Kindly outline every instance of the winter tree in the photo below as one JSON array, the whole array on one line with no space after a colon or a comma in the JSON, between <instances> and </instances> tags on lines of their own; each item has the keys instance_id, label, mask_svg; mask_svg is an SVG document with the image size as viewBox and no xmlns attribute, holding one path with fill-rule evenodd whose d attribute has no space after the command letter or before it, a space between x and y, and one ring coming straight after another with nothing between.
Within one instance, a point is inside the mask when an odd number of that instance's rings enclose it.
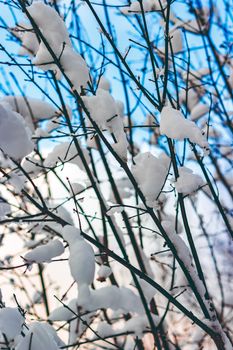
<instances>
[{"instance_id":1,"label":"winter tree","mask_svg":"<svg viewBox=\"0 0 233 350\"><path fill-rule=\"evenodd\" d=\"M0 2L0 62L0 228L1 273L0 314L0 349L17 350L98 349L145 350L231 350L233 346L233 293L232 264L233 260L232 231L233 216L232 205L233 192L232 169L233 62L232 58L233 28L233 2L228 0L92 0L25 0L7 0Z\"/></svg>"}]
</instances>

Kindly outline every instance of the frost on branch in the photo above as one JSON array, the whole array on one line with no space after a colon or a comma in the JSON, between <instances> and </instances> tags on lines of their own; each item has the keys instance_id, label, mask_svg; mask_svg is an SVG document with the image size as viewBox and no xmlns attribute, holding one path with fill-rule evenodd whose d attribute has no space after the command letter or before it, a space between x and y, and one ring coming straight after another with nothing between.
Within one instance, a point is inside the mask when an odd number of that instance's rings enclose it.
<instances>
[{"instance_id":1,"label":"frost on branch","mask_svg":"<svg viewBox=\"0 0 233 350\"><path fill-rule=\"evenodd\" d=\"M187 120L181 112L169 106L163 108L161 113L160 128L160 133L170 138L178 140L183 140L187 138L192 142L199 145L202 149L208 150L209 146L207 141L201 130L198 128L194 122Z\"/></svg>"},{"instance_id":2,"label":"frost on branch","mask_svg":"<svg viewBox=\"0 0 233 350\"><path fill-rule=\"evenodd\" d=\"M137 155L134 159L134 163L131 168L133 174L138 184L140 189L143 193L146 199L148 206L154 206L162 190L166 180L168 174L170 163L170 159L165 154L161 154L158 158L149 152L141 153Z\"/></svg>"},{"instance_id":3,"label":"frost on branch","mask_svg":"<svg viewBox=\"0 0 233 350\"><path fill-rule=\"evenodd\" d=\"M32 263L37 263L50 262L52 258L56 257L60 255L64 252L64 248L62 243L58 240L57 239L52 241L48 243L41 246L36 247L25 255L24 258L25 259L27 263L31 264Z\"/></svg>"},{"instance_id":4,"label":"frost on branch","mask_svg":"<svg viewBox=\"0 0 233 350\"><path fill-rule=\"evenodd\" d=\"M18 113L12 111L10 105L1 102L0 107L0 149L7 155L15 160L20 160L27 155L33 151L34 145L31 140L31 133L24 120L22 116Z\"/></svg>"}]
</instances>

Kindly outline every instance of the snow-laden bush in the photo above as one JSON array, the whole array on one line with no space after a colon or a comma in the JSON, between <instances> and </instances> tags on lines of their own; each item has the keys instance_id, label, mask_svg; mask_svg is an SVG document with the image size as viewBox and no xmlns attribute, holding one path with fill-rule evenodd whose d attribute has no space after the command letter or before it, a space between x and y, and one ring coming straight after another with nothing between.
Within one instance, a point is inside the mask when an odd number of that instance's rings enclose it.
<instances>
[{"instance_id":1,"label":"snow-laden bush","mask_svg":"<svg viewBox=\"0 0 233 350\"><path fill-rule=\"evenodd\" d=\"M232 35L230 30L233 26L230 5L224 0L218 2L154 0L113 1L19 1L0 3L2 39L1 43L0 126L0 271L0 349L19 350L97 349L160 350L232 349L232 221L233 184L232 179L232 110L233 86Z\"/></svg>"}]
</instances>

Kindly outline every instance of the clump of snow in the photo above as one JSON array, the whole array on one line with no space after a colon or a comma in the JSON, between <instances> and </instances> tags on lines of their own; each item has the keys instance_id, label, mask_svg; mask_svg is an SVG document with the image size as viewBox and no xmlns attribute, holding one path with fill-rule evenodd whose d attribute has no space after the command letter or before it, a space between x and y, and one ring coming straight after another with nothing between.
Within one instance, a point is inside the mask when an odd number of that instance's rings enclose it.
<instances>
[{"instance_id":1,"label":"clump of snow","mask_svg":"<svg viewBox=\"0 0 233 350\"><path fill-rule=\"evenodd\" d=\"M12 30L16 36L20 39L21 43L21 46L18 52L19 55L35 55L39 48L39 42L37 37L33 30L33 27L28 23L20 23Z\"/></svg>"},{"instance_id":2,"label":"clump of snow","mask_svg":"<svg viewBox=\"0 0 233 350\"><path fill-rule=\"evenodd\" d=\"M43 349L50 350L58 350L61 343L60 339L57 337L56 332L52 330L50 325L44 323L34 322L30 325L28 333L26 335L17 345L15 349L16 350L26 350L24 349L39 350Z\"/></svg>"},{"instance_id":3,"label":"clump of snow","mask_svg":"<svg viewBox=\"0 0 233 350\"><path fill-rule=\"evenodd\" d=\"M62 306L55 309L50 313L48 319L51 321L68 321L72 319L77 311L78 306L77 302L77 298L75 298L70 301L67 306L69 307Z\"/></svg>"},{"instance_id":4,"label":"clump of snow","mask_svg":"<svg viewBox=\"0 0 233 350\"><path fill-rule=\"evenodd\" d=\"M181 233L183 228L182 224L181 223L175 216L171 215L162 215L162 225L166 231L171 232Z\"/></svg>"},{"instance_id":5,"label":"clump of snow","mask_svg":"<svg viewBox=\"0 0 233 350\"><path fill-rule=\"evenodd\" d=\"M179 170L179 178L178 176L176 183L175 181L175 186L178 193L182 193L183 195L187 195L192 193L196 191L202 186L205 184L205 183L201 176L197 174L194 174L192 170L186 167L180 167Z\"/></svg>"},{"instance_id":6,"label":"clump of snow","mask_svg":"<svg viewBox=\"0 0 233 350\"><path fill-rule=\"evenodd\" d=\"M52 258L53 258L62 254L63 254L64 250L63 244L58 240L56 239L52 241L51 241L46 244L37 247L32 250L26 254L25 254L24 258L29 264L33 263L37 263L50 262Z\"/></svg>"},{"instance_id":7,"label":"clump of snow","mask_svg":"<svg viewBox=\"0 0 233 350\"><path fill-rule=\"evenodd\" d=\"M149 331L150 329L150 327L148 319L146 315L142 316L135 316L129 320L125 322L125 325L121 328L120 328L119 332L131 332L135 334L139 339L143 338L143 332L145 331ZM156 326L159 322L159 317L155 315L152 315L153 320Z\"/></svg>"},{"instance_id":8,"label":"clump of snow","mask_svg":"<svg viewBox=\"0 0 233 350\"><path fill-rule=\"evenodd\" d=\"M71 274L74 279L78 284L79 289L83 285L88 286L92 283L94 279L95 269L95 256L94 251L91 245L85 241L81 235L80 230L74 227L75 226L66 225L63 230L62 233L64 240L66 240L69 245L70 254L69 259L69 263Z\"/></svg>"},{"instance_id":9,"label":"clump of snow","mask_svg":"<svg viewBox=\"0 0 233 350\"><path fill-rule=\"evenodd\" d=\"M103 89L107 91L110 91L111 87L110 81L105 77L104 78L103 74L99 80L98 87L99 89Z\"/></svg>"},{"instance_id":10,"label":"clump of snow","mask_svg":"<svg viewBox=\"0 0 233 350\"><path fill-rule=\"evenodd\" d=\"M43 301L43 293L40 291L35 291L32 297L32 300L33 304L41 304Z\"/></svg>"},{"instance_id":11,"label":"clump of snow","mask_svg":"<svg viewBox=\"0 0 233 350\"><path fill-rule=\"evenodd\" d=\"M99 323L96 331L97 332L99 337L104 338L109 336L114 335L115 332L111 325L105 321L103 321ZM95 337L96 339L96 336Z\"/></svg>"},{"instance_id":12,"label":"clump of snow","mask_svg":"<svg viewBox=\"0 0 233 350\"><path fill-rule=\"evenodd\" d=\"M64 22L57 12L52 7L47 5L42 2L33 2L32 6L27 7L27 10L34 21L41 31L46 40L56 55L60 55L62 51L64 43L71 46L71 43L67 29ZM35 61L38 63L45 63L50 61L51 57L44 43L40 42L39 48L36 54Z\"/></svg>"},{"instance_id":13,"label":"clump of snow","mask_svg":"<svg viewBox=\"0 0 233 350\"><path fill-rule=\"evenodd\" d=\"M0 202L0 219L3 219L6 215L11 213L11 206L6 202Z\"/></svg>"},{"instance_id":14,"label":"clump of snow","mask_svg":"<svg viewBox=\"0 0 233 350\"><path fill-rule=\"evenodd\" d=\"M65 46L65 47L61 56L60 61L63 69L66 75L69 79L73 85L73 88L77 90L79 92L81 92L82 88L85 88L90 79L89 76L89 70L84 59L83 60L82 56L77 53L71 48L69 46Z\"/></svg>"},{"instance_id":15,"label":"clump of snow","mask_svg":"<svg viewBox=\"0 0 233 350\"><path fill-rule=\"evenodd\" d=\"M108 278L112 273L112 271L110 267L106 265L101 265L99 269L97 275L98 273L98 277L97 279L102 282L106 280L106 278Z\"/></svg>"},{"instance_id":16,"label":"clump of snow","mask_svg":"<svg viewBox=\"0 0 233 350\"><path fill-rule=\"evenodd\" d=\"M204 115L209 112L209 106L206 104L202 103L198 103L191 111L191 115L190 116L192 120L196 120L200 118Z\"/></svg>"},{"instance_id":17,"label":"clump of snow","mask_svg":"<svg viewBox=\"0 0 233 350\"><path fill-rule=\"evenodd\" d=\"M9 105L5 103L0 103L0 147L4 153L16 160L20 160L27 155L33 151L34 145L31 139L31 135L30 131L25 122L22 116L18 113L12 111Z\"/></svg>"},{"instance_id":18,"label":"clump of snow","mask_svg":"<svg viewBox=\"0 0 233 350\"><path fill-rule=\"evenodd\" d=\"M49 228L53 231L59 233L57 234L62 234L63 227L61 224L56 221L45 221L46 218L47 220L47 214L42 214L37 216L38 221L33 221L33 223L29 225L30 231L34 232L35 233L40 233L42 232L47 234L47 230L44 230L44 227ZM58 206L53 202L48 202L47 205L50 211L54 213L54 214L62 219L71 225L72 225L73 221L69 212L65 207L60 205Z\"/></svg>"},{"instance_id":19,"label":"clump of snow","mask_svg":"<svg viewBox=\"0 0 233 350\"><path fill-rule=\"evenodd\" d=\"M17 337L21 332L24 321L25 320L23 316L19 311L17 308L6 307L0 309L0 332L5 335L8 341L10 341Z\"/></svg>"},{"instance_id":20,"label":"clump of snow","mask_svg":"<svg viewBox=\"0 0 233 350\"><path fill-rule=\"evenodd\" d=\"M111 145L116 153L125 161L127 160L127 150L128 144L125 132L124 133L123 114L123 107L121 102L116 100L111 96L109 92L103 89L99 88L96 93L96 95L83 97L84 102L86 107L89 112L91 117L101 130L107 130L115 136L116 142Z\"/></svg>"},{"instance_id":21,"label":"clump of snow","mask_svg":"<svg viewBox=\"0 0 233 350\"><path fill-rule=\"evenodd\" d=\"M160 129L160 133L166 135L167 137L179 140L183 140L187 138L192 142L197 144L206 150L210 149L208 143L201 130L197 127L195 123L186 119L185 118L181 111L180 111L168 106L166 106L162 109L161 114Z\"/></svg>"},{"instance_id":22,"label":"clump of snow","mask_svg":"<svg viewBox=\"0 0 233 350\"><path fill-rule=\"evenodd\" d=\"M111 285L112 286L108 286L94 290L90 290L89 295L85 294L86 298L84 299L82 294L82 299L78 298L79 304L81 306L85 309L91 311L100 309L105 308L109 308L116 311L120 310L123 312L134 312L140 314L144 313L144 309L140 297L136 294L130 289L126 287L119 287Z\"/></svg>"},{"instance_id":23,"label":"clump of snow","mask_svg":"<svg viewBox=\"0 0 233 350\"><path fill-rule=\"evenodd\" d=\"M14 188L15 193L20 193L24 187L25 181L26 181L26 177L21 173L16 170L17 171L12 171L10 174L10 179L9 177L8 182L11 186L15 187Z\"/></svg>"},{"instance_id":24,"label":"clump of snow","mask_svg":"<svg viewBox=\"0 0 233 350\"><path fill-rule=\"evenodd\" d=\"M36 177L40 172L43 166L42 161L39 157L35 152L33 152L28 156L26 157L22 160L21 165L24 170L27 174L30 174L31 178L34 177Z\"/></svg>"},{"instance_id":25,"label":"clump of snow","mask_svg":"<svg viewBox=\"0 0 233 350\"><path fill-rule=\"evenodd\" d=\"M175 231L170 231L168 227L165 226L165 229L167 229L167 233L175 248L179 257L182 261L190 274L195 284L198 291L203 298L203 301L205 301L205 291L206 293L205 287L202 281L199 277L194 266L192 261L192 257L188 247L184 241L180 236L180 235L176 234ZM209 307L208 302L206 302L206 305L208 309Z\"/></svg>"},{"instance_id":26,"label":"clump of snow","mask_svg":"<svg viewBox=\"0 0 233 350\"><path fill-rule=\"evenodd\" d=\"M27 124L30 129L34 130L34 124L39 121L46 119L50 119L61 114L59 110L51 104L45 101L40 100L40 99L22 96L5 96L0 100L7 103L11 106L12 110L18 113L23 116Z\"/></svg>"},{"instance_id":27,"label":"clump of snow","mask_svg":"<svg viewBox=\"0 0 233 350\"><path fill-rule=\"evenodd\" d=\"M165 154L160 155L157 159L150 151L145 153L141 153L137 155L134 159L134 163L131 168L133 174L138 184L140 189L143 193L149 206L154 206L155 202L160 194L165 183L167 175L169 170L170 160Z\"/></svg>"},{"instance_id":28,"label":"clump of snow","mask_svg":"<svg viewBox=\"0 0 233 350\"><path fill-rule=\"evenodd\" d=\"M138 282L143 292L144 296L149 304L150 300L154 297L156 293L156 289L147 282L145 280L141 279L139 280L138 281ZM135 286L134 282L132 280L131 285ZM152 275L151 277L153 278Z\"/></svg>"},{"instance_id":29,"label":"clump of snow","mask_svg":"<svg viewBox=\"0 0 233 350\"><path fill-rule=\"evenodd\" d=\"M177 54L183 51L183 47L182 32L179 28L173 28L169 33L169 37L170 39L168 45L168 53L171 54ZM159 55L163 57L165 54L165 47L161 47L155 50L159 53Z\"/></svg>"},{"instance_id":30,"label":"clump of snow","mask_svg":"<svg viewBox=\"0 0 233 350\"><path fill-rule=\"evenodd\" d=\"M76 165L83 171L84 167L81 159L79 155L75 144L73 143L67 142L63 142L63 143L56 145L53 149L48 155L43 164L47 167L52 167L56 166L57 163L62 162L68 162L72 163ZM85 158L88 164L89 162L90 164L90 158L87 150L86 149L82 149Z\"/></svg>"},{"instance_id":31,"label":"clump of snow","mask_svg":"<svg viewBox=\"0 0 233 350\"><path fill-rule=\"evenodd\" d=\"M180 29L175 28L175 29L170 31L169 33L170 39L171 37L171 43L173 55L174 54L181 52L183 49L182 32Z\"/></svg>"},{"instance_id":32,"label":"clump of snow","mask_svg":"<svg viewBox=\"0 0 233 350\"><path fill-rule=\"evenodd\" d=\"M157 11L161 10L161 7L159 1L155 0L144 0L142 3L144 13L149 12ZM142 13L141 7L139 1L135 1L131 3L130 6L124 6L121 11L123 14L128 15L133 14ZM164 4L164 1L161 1L161 4Z\"/></svg>"},{"instance_id":33,"label":"clump of snow","mask_svg":"<svg viewBox=\"0 0 233 350\"><path fill-rule=\"evenodd\" d=\"M89 80L89 70L83 58L73 50L68 31L63 20L52 7L41 2L34 2L31 6L27 7L29 13L41 31L48 44L59 61L65 74L71 82L74 88L79 92L86 87ZM47 49L43 39L40 43L39 48L33 61L34 64L39 66L43 71L52 70L55 72L57 78L61 79L62 73L55 63L53 57Z\"/></svg>"}]
</instances>

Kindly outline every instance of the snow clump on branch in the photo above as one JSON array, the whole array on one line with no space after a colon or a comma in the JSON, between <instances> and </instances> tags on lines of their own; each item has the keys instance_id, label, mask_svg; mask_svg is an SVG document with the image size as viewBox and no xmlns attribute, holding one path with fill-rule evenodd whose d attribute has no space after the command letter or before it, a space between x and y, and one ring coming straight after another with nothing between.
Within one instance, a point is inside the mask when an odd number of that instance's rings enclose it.
<instances>
[{"instance_id":1,"label":"snow clump on branch","mask_svg":"<svg viewBox=\"0 0 233 350\"><path fill-rule=\"evenodd\" d=\"M70 81L75 89L80 93L81 89L86 87L89 80L89 70L83 58L73 50L67 29L63 20L53 8L41 2L37 2L26 8L29 14L42 33L43 37L40 43L39 48L33 61L34 64L40 67L43 71L52 70L55 72L57 78L60 79L64 73ZM60 63L62 70L57 65L47 47L48 45Z\"/></svg>"},{"instance_id":2,"label":"snow clump on branch","mask_svg":"<svg viewBox=\"0 0 233 350\"><path fill-rule=\"evenodd\" d=\"M176 182L175 181L175 185L177 192L182 193L184 194L182 195L187 195L192 193L198 190L199 188L205 184L204 181L200 175L196 174L194 174L192 170L186 167L180 167L179 170L179 176Z\"/></svg>"},{"instance_id":3,"label":"snow clump on branch","mask_svg":"<svg viewBox=\"0 0 233 350\"><path fill-rule=\"evenodd\" d=\"M35 128L35 124L39 121L47 119L51 119L60 115L61 115L61 111L48 102L40 100L40 99L22 96L4 96L1 101L10 105L13 111L18 113L23 116L28 127L33 131ZM68 106L66 106L69 112L71 113Z\"/></svg>"},{"instance_id":4,"label":"snow clump on branch","mask_svg":"<svg viewBox=\"0 0 233 350\"><path fill-rule=\"evenodd\" d=\"M51 241L46 244L37 247L33 249L24 256L24 260L25 259L27 263L37 263L50 262L52 258L53 258L60 255L64 252L64 248L62 243L59 240L55 239L56 240Z\"/></svg>"},{"instance_id":5,"label":"snow clump on branch","mask_svg":"<svg viewBox=\"0 0 233 350\"><path fill-rule=\"evenodd\" d=\"M183 140L187 138L193 143L197 144L206 151L210 149L207 141L201 130L197 127L195 123L189 120L185 119L185 118L181 111L180 111L168 106L167 106L162 109L161 113L160 130L161 134L173 139L179 140Z\"/></svg>"},{"instance_id":6,"label":"snow clump on branch","mask_svg":"<svg viewBox=\"0 0 233 350\"><path fill-rule=\"evenodd\" d=\"M31 139L31 133L25 122L23 117L18 113L12 111L10 105L6 103L1 103L0 106L0 149L7 155L15 160L20 160L27 155L33 151L34 145Z\"/></svg>"},{"instance_id":7,"label":"snow clump on branch","mask_svg":"<svg viewBox=\"0 0 233 350\"><path fill-rule=\"evenodd\" d=\"M11 341L21 333L24 322L24 318L17 308L7 307L5 307L0 309L0 332L1 336L0 337L0 342L1 340L4 342L2 335L4 334L7 339L9 342Z\"/></svg>"},{"instance_id":8,"label":"snow clump on branch","mask_svg":"<svg viewBox=\"0 0 233 350\"><path fill-rule=\"evenodd\" d=\"M143 193L146 199L147 205L153 207L159 196L165 183L166 179L169 169L170 162L170 158L163 154L158 157L158 158L149 152L145 152L147 153L142 153L137 155L134 159L134 163L131 168L133 174L138 184L140 189Z\"/></svg>"},{"instance_id":9,"label":"snow clump on branch","mask_svg":"<svg viewBox=\"0 0 233 350\"><path fill-rule=\"evenodd\" d=\"M69 245L70 254L69 259L69 265L71 274L74 279L78 284L79 296L83 294L84 295L89 295L89 287L92 283L94 279L95 269L95 256L94 251L91 245L84 240L80 233L80 230L70 225L66 225L63 230L62 233L64 239Z\"/></svg>"},{"instance_id":10,"label":"snow clump on branch","mask_svg":"<svg viewBox=\"0 0 233 350\"><path fill-rule=\"evenodd\" d=\"M103 89L99 88L96 93L96 95L83 97L84 102L86 107L90 114L91 119L96 123L101 130L107 130L112 134L116 141L114 144L110 145L122 160L127 161L127 150L128 142L124 131L123 114L123 106L121 102L116 100L111 96L109 92Z\"/></svg>"},{"instance_id":11,"label":"snow clump on branch","mask_svg":"<svg viewBox=\"0 0 233 350\"><path fill-rule=\"evenodd\" d=\"M78 151L75 144L74 143L70 144L70 142L63 142L63 143L56 145L53 149L48 155L45 161L44 160L44 165L47 167L52 167L56 166L57 163L62 162L68 162L72 163L76 165L82 170L84 169L84 166L80 157L78 153ZM86 149L82 149L83 154L87 163L90 163L90 158L87 150Z\"/></svg>"}]
</instances>

